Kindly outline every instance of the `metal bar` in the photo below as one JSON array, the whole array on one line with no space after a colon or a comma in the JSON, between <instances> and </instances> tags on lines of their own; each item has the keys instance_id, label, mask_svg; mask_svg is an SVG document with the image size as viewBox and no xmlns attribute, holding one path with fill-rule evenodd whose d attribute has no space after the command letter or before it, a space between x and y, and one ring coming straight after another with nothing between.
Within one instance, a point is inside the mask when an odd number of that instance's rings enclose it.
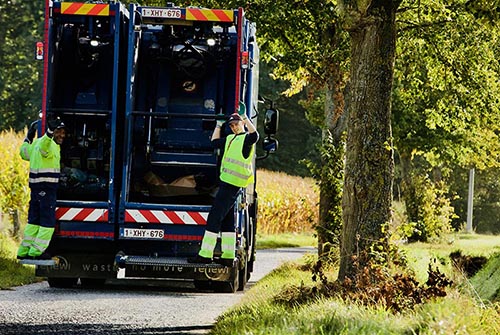
<instances>
[{"instance_id":1,"label":"metal bar","mask_svg":"<svg viewBox=\"0 0 500 335\"><path fill-rule=\"evenodd\" d=\"M77 115L98 116L106 116L110 115L112 111L110 110L88 109L80 109L60 108L52 108L47 112L61 113L65 115Z\"/></svg>"},{"instance_id":2,"label":"metal bar","mask_svg":"<svg viewBox=\"0 0 500 335\"><path fill-rule=\"evenodd\" d=\"M134 115L145 116L149 116L163 118L194 118L192 119L198 118L202 118L206 119L215 120L217 116L212 114L191 114L171 113L153 112L133 111L132 114Z\"/></svg>"},{"instance_id":3,"label":"metal bar","mask_svg":"<svg viewBox=\"0 0 500 335\"><path fill-rule=\"evenodd\" d=\"M474 180L475 170L473 167L469 172L469 177L468 198L467 217L466 228L466 232L468 233L472 233L473 231L473 211L474 189Z\"/></svg>"}]
</instances>

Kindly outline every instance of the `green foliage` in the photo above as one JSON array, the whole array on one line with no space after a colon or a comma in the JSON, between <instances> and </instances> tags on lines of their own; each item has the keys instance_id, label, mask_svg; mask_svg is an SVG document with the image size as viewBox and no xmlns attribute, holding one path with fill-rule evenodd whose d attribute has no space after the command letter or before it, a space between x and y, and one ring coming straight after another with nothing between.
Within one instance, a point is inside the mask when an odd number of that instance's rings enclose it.
<instances>
[{"instance_id":1,"label":"green foliage","mask_svg":"<svg viewBox=\"0 0 500 335\"><path fill-rule=\"evenodd\" d=\"M497 57L500 34L498 24L484 24L477 11L495 8L493 3L465 1L451 3L444 1L421 1L417 4L410 1L403 1L402 8L398 16L399 34L398 53L395 66L393 98L393 126L394 142L400 156L411 160L415 157L423 158L427 163L403 171L402 180L411 178L403 174L426 175L428 169L439 169L442 174L440 181L451 186L448 198L452 199L459 217L454 224L457 229L465 220L467 176L461 171L474 167L478 170L496 169L500 161L500 81L500 64ZM412 215L412 208L418 207L421 203L410 203L418 197L402 192L409 212L410 225L425 226L423 218ZM483 184L481 198L495 198L495 182L488 185ZM490 207L489 218L499 217L498 208ZM419 190L426 191L426 187L439 190L441 186L428 184ZM420 198L432 197L430 194L420 194ZM454 194L461 195L456 200ZM429 209L422 212L433 213ZM487 223L491 227L496 223Z\"/></svg>"},{"instance_id":2,"label":"green foliage","mask_svg":"<svg viewBox=\"0 0 500 335\"><path fill-rule=\"evenodd\" d=\"M259 88L260 95L265 97L274 101L274 106L280 111L279 124L279 129L276 137L279 141L279 146L278 151L267 158L257 162L258 167L269 170L284 172L291 175L306 176L310 175L309 169L303 164L301 164L301 160L305 159L316 162L320 160L315 146L321 141L321 134L319 128L310 124L307 120L308 109L303 108L300 104L300 99L304 98L303 93L292 97L286 97L279 93L284 91L288 84L282 80L274 79L270 72L272 72L272 66L261 61ZM259 118L258 130L261 135L261 141L265 135L262 130L263 118ZM259 157L264 154L260 146L257 146L257 153ZM268 103L261 106L261 111L269 107Z\"/></svg>"},{"instance_id":3,"label":"green foliage","mask_svg":"<svg viewBox=\"0 0 500 335\"><path fill-rule=\"evenodd\" d=\"M408 215L411 219L410 222L404 223L400 226L400 234L408 238L409 241L422 241L426 242L436 238L438 238L451 231L451 221L454 215L453 209L447 196L447 192L446 185L442 182L432 182L428 176L412 174L409 180L405 181L403 191L406 195L406 208Z\"/></svg>"},{"instance_id":4,"label":"green foliage","mask_svg":"<svg viewBox=\"0 0 500 335\"><path fill-rule=\"evenodd\" d=\"M260 36L264 59L275 62L275 74L279 77L290 81L290 87L286 92L291 95L300 92L303 88L310 84L316 87L324 87L331 73L331 65L336 64L341 64L345 72L349 51L347 39L347 33L338 28L339 23L336 12L336 5L334 1L318 1L292 2L284 0L275 1L261 0L253 3L248 7L249 17L255 20L260 28Z\"/></svg>"},{"instance_id":5,"label":"green foliage","mask_svg":"<svg viewBox=\"0 0 500 335\"><path fill-rule=\"evenodd\" d=\"M16 130L21 130L31 120L35 119L41 104L41 75L42 63L34 59L36 41L43 41L43 10L45 1L0 0L0 53L0 131L12 128Z\"/></svg>"},{"instance_id":6,"label":"green foliage","mask_svg":"<svg viewBox=\"0 0 500 335\"><path fill-rule=\"evenodd\" d=\"M320 214L320 224L316 224L315 228L318 234L318 238L321 244L327 244L322 247L326 253L333 247L339 245L342 226L342 189L344 173L344 164L343 158L345 153L344 142L344 138L338 143L334 143L334 139L331 133L327 132L322 144L318 149L321 157L321 163L316 163L309 161L306 162L307 165L320 188L320 194L322 201L329 198L329 206L323 207L324 213Z\"/></svg>"},{"instance_id":7,"label":"green foliage","mask_svg":"<svg viewBox=\"0 0 500 335\"><path fill-rule=\"evenodd\" d=\"M399 18L403 22L414 22L418 28L401 23L401 32L396 67L393 99L395 141L399 150L407 155L414 150L423 151L429 161L435 164L451 162L465 166L476 166L482 168L498 164L498 155L500 151L498 136L500 128L500 101L496 98L500 92L500 85L497 79L500 72L500 65L495 55L497 42L499 37L498 30L474 24L474 18L464 10L447 8L443 5L432 2L413 11L407 11Z\"/></svg>"}]
</instances>

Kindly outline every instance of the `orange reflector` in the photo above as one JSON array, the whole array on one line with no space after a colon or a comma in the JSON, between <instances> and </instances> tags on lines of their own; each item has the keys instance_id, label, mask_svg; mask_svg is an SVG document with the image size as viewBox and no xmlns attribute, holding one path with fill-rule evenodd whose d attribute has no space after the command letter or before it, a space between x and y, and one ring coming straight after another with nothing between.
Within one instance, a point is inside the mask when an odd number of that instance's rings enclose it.
<instances>
[{"instance_id":1,"label":"orange reflector","mask_svg":"<svg viewBox=\"0 0 500 335\"><path fill-rule=\"evenodd\" d=\"M72 3L62 2L61 5L61 14L78 15L104 16L109 16L110 12L110 6L107 4L94 4L76 3Z\"/></svg>"},{"instance_id":2,"label":"orange reflector","mask_svg":"<svg viewBox=\"0 0 500 335\"><path fill-rule=\"evenodd\" d=\"M243 51L241 55L241 64L243 69L247 69L249 64L249 52L247 51Z\"/></svg>"},{"instance_id":3,"label":"orange reflector","mask_svg":"<svg viewBox=\"0 0 500 335\"><path fill-rule=\"evenodd\" d=\"M44 47L43 42L37 42L36 45L36 60L43 60L44 51Z\"/></svg>"},{"instance_id":4,"label":"orange reflector","mask_svg":"<svg viewBox=\"0 0 500 335\"><path fill-rule=\"evenodd\" d=\"M205 21L228 22L233 22L234 18L234 12L231 10L206 9L195 8L186 8L186 20L197 21Z\"/></svg>"}]
</instances>

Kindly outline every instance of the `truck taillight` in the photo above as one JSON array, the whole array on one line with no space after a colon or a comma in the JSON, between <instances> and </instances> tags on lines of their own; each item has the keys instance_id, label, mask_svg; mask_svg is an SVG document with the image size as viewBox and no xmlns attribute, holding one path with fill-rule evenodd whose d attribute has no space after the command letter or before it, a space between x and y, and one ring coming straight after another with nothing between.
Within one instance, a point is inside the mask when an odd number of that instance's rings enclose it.
<instances>
[{"instance_id":1,"label":"truck taillight","mask_svg":"<svg viewBox=\"0 0 500 335\"><path fill-rule=\"evenodd\" d=\"M247 69L249 64L249 52L247 51L243 51L241 60L242 64L241 65L243 69Z\"/></svg>"},{"instance_id":2,"label":"truck taillight","mask_svg":"<svg viewBox=\"0 0 500 335\"><path fill-rule=\"evenodd\" d=\"M36 45L36 60L43 60L44 51L44 47L43 42L37 42Z\"/></svg>"}]
</instances>

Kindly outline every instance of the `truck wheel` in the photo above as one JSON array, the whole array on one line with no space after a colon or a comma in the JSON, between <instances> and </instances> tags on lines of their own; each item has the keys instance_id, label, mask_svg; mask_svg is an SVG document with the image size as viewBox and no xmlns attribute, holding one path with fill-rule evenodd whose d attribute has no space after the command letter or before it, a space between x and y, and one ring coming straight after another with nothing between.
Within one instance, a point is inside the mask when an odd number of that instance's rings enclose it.
<instances>
[{"instance_id":1,"label":"truck wheel","mask_svg":"<svg viewBox=\"0 0 500 335\"><path fill-rule=\"evenodd\" d=\"M55 288L70 288L76 285L78 280L78 278L58 278L49 277L47 280L50 287Z\"/></svg>"}]
</instances>

